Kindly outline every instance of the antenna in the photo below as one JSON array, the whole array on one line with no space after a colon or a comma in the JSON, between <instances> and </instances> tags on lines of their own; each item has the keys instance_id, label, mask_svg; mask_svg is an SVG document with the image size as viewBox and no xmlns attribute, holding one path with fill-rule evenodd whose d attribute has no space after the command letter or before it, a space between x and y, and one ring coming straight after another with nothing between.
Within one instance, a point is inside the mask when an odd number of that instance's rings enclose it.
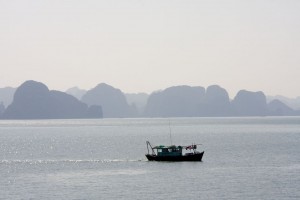
<instances>
[{"instance_id":1,"label":"antenna","mask_svg":"<svg viewBox=\"0 0 300 200\"><path fill-rule=\"evenodd\" d=\"M169 133L170 137L171 145L173 144L172 139L171 128L170 123L170 119L169 122Z\"/></svg>"}]
</instances>

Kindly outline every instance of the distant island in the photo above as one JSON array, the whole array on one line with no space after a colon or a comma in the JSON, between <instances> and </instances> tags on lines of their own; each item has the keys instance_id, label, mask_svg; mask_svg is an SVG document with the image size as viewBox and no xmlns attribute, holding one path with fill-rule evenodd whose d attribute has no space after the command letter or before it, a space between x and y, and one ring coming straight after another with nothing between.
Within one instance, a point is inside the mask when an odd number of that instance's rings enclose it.
<instances>
[{"instance_id":1,"label":"distant island","mask_svg":"<svg viewBox=\"0 0 300 200\"><path fill-rule=\"evenodd\" d=\"M117 118L140 117L222 117L245 116L300 116L300 109L291 108L287 103L292 102L294 106L300 105L300 97L298 105L296 100L293 101L281 96L277 99L276 97L266 97L264 93L260 91L256 92L240 90L235 97L231 100L226 90L218 85L212 85L206 88L200 86L194 87L184 85L180 86L173 86L160 91L156 91L149 95L145 93L133 94L125 94L120 90L104 83L101 83L88 91L73 87L64 92L53 90L49 90L45 84L36 81L30 80L23 83L17 88L5 87L7 88L0 88L0 119L61 119L84 118Z\"/></svg>"}]
</instances>

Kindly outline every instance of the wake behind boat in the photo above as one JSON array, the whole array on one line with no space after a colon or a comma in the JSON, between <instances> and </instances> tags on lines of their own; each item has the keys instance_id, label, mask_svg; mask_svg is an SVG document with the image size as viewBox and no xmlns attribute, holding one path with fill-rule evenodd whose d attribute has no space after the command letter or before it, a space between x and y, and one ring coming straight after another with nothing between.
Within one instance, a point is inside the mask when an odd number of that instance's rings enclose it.
<instances>
[{"instance_id":1,"label":"wake behind boat","mask_svg":"<svg viewBox=\"0 0 300 200\"><path fill-rule=\"evenodd\" d=\"M168 146L161 145L153 147L151 145L149 141L146 142L147 146L148 154L145 155L149 161L202 161L202 156L203 158L204 151L200 152L196 151L198 145L194 144L189 146L178 146L174 145ZM190 152L183 154L182 149L190 150ZM149 148L150 148L152 152L150 154Z\"/></svg>"}]
</instances>

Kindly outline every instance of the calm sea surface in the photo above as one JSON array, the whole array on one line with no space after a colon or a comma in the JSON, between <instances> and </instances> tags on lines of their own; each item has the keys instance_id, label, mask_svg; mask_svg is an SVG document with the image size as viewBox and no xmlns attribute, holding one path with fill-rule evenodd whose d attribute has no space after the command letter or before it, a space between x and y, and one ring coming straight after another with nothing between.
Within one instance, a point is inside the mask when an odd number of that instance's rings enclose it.
<instances>
[{"instance_id":1,"label":"calm sea surface","mask_svg":"<svg viewBox=\"0 0 300 200\"><path fill-rule=\"evenodd\" d=\"M0 199L173 199L291 199L300 199L300 117L273 118L264 117L262 118L183 118L161 119L112 119L90 120L44 120L22 121L0 121ZM147 151L145 140L150 141L153 145L170 144L169 122L170 120L173 143L179 145L187 145L194 142L201 143L198 150L205 150L203 162L183 162L179 163L165 162L148 162L144 156Z\"/></svg>"}]
</instances>

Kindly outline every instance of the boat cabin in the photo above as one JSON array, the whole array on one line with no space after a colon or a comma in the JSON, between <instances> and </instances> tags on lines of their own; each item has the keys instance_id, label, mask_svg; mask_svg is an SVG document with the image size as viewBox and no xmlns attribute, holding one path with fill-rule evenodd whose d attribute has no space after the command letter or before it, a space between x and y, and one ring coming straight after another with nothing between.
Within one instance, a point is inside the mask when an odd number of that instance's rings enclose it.
<instances>
[{"instance_id":1,"label":"boat cabin","mask_svg":"<svg viewBox=\"0 0 300 200\"><path fill-rule=\"evenodd\" d=\"M176 146L174 145L170 146L166 146L160 145L161 146L156 146L152 149L156 149L157 151L157 156L181 156L182 154L182 149L184 149L180 146Z\"/></svg>"}]
</instances>

